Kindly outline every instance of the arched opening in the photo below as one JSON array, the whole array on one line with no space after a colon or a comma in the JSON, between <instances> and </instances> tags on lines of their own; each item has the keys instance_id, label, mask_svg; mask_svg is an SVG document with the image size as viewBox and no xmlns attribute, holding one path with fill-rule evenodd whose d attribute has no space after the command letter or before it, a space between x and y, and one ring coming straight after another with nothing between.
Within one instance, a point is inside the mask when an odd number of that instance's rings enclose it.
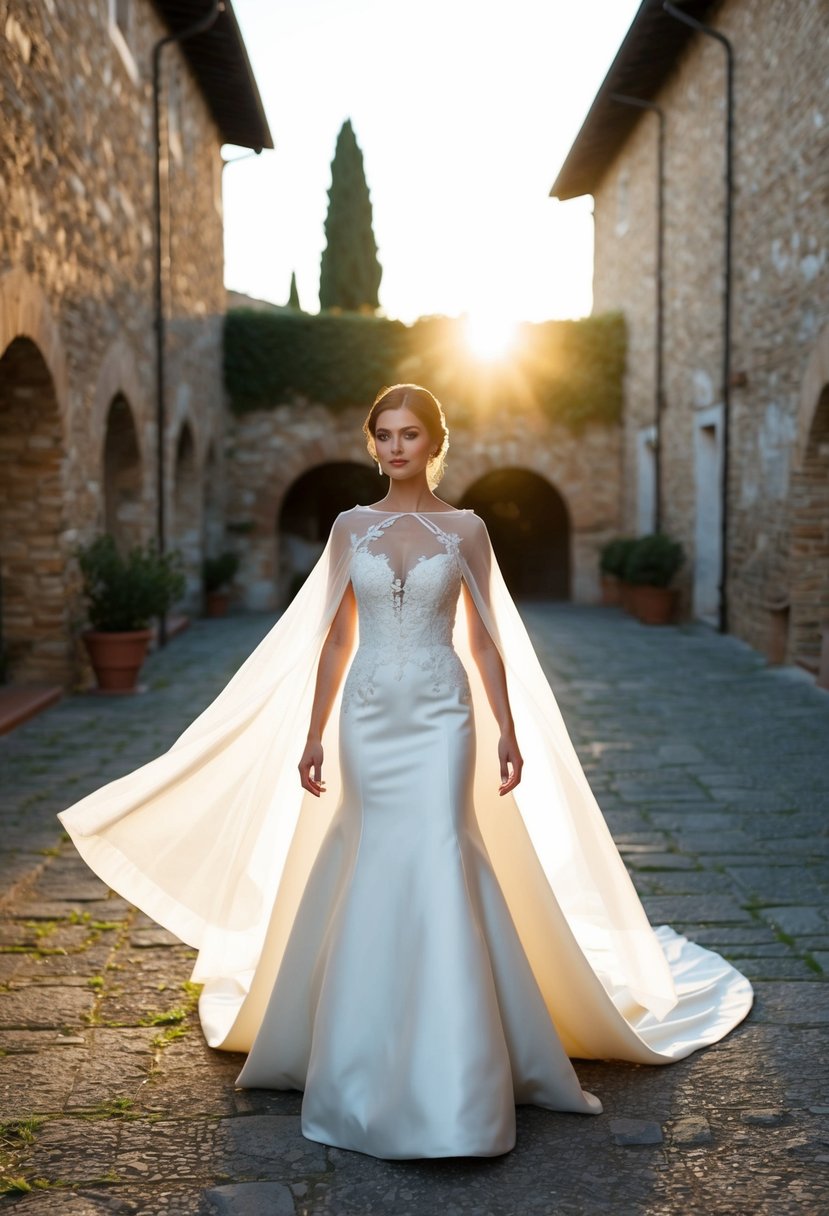
<instances>
[{"instance_id":1,"label":"arched opening","mask_svg":"<svg viewBox=\"0 0 829 1216\"><path fill-rule=\"evenodd\" d=\"M460 505L474 510L485 522L506 583L514 596L569 599L571 594L571 526L565 500L546 479L532 471L519 468L504 468L485 474L467 490Z\"/></svg>"},{"instance_id":2,"label":"arched opening","mask_svg":"<svg viewBox=\"0 0 829 1216\"><path fill-rule=\"evenodd\" d=\"M194 439L190 427L186 422L180 430L176 446L173 505L173 525L171 531L171 547L179 550L183 558L186 588L181 607L196 611L201 601L201 496Z\"/></svg>"},{"instance_id":3,"label":"arched opening","mask_svg":"<svg viewBox=\"0 0 829 1216\"><path fill-rule=\"evenodd\" d=\"M360 503L369 504L386 494L388 482L364 465L343 461L323 464L308 470L295 480L283 498L277 522L278 554L278 603L288 603L313 566L323 549L334 520L339 513Z\"/></svg>"},{"instance_id":4,"label":"arched opening","mask_svg":"<svg viewBox=\"0 0 829 1216\"><path fill-rule=\"evenodd\" d=\"M107 416L103 455L104 527L114 538L120 549L125 550L141 542L143 537L141 493L141 458L136 429L131 409L125 397L120 393L112 399Z\"/></svg>"},{"instance_id":5,"label":"arched opening","mask_svg":"<svg viewBox=\"0 0 829 1216\"><path fill-rule=\"evenodd\" d=\"M62 473L63 445L58 405L53 380L39 348L28 338L18 337L9 344L0 361L0 680L22 682L49 681L68 684L72 673L72 649L67 614L67 562L60 538L64 527Z\"/></svg>"},{"instance_id":6,"label":"arched opening","mask_svg":"<svg viewBox=\"0 0 829 1216\"><path fill-rule=\"evenodd\" d=\"M808 434L801 464L792 479L791 576L791 603L789 616L791 653L793 660L817 674L820 666L822 631L829 628L829 382L822 387Z\"/></svg>"},{"instance_id":7,"label":"arched opening","mask_svg":"<svg viewBox=\"0 0 829 1216\"><path fill-rule=\"evenodd\" d=\"M216 557L224 550L224 519L222 486L215 445L212 441L209 447L205 464L204 485L204 508L203 512L204 528L203 552L205 557Z\"/></svg>"}]
</instances>

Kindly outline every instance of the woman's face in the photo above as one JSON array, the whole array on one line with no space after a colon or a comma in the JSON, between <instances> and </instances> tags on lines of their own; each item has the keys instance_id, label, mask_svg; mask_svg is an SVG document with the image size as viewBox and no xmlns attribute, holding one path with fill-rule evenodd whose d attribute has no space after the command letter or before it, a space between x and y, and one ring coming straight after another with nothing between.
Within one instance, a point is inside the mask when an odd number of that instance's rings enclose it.
<instances>
[{"instance_id":1,"label":"woman's face","mask_svg":"<svg viewBox=\"0 0 829 1216\"><path fill-rule=\"evenodd\" d=\"M382 410L377 416L374 439L376 452L383 472L393 480L405 480L426 470L430 458L438 443L431 438L425 426L415 414L405 407Z\"/></svg>"}]
</instances>

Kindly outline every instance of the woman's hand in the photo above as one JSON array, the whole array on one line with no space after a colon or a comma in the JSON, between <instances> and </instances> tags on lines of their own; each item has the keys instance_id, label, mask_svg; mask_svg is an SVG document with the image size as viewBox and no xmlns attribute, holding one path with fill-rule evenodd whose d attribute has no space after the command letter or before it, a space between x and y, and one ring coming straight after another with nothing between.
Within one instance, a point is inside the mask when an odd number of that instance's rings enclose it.
<instances>
[{"instance_id":1,"label":"woman's hand","mask_svg":"<svg viewBox=\"0 0 829 1216\"><path fill-rule=\"evenodd\" d=\"M309 738L298 767L302 788L318 797L325 792L325 783L321 777L323 758L323 748L320 740Z\"/></svg>"},{"instance_id":2,"label":"woman's hand","mask_svg":"<svg viewBox=\"0 0 829 1216\"><path fill-rule=\"evenodd\" d=\"M498 750L502 783L499 787L499 795L507 794L520 782L523 765L523 760L513 731L509 730L502 733L499 740ZM510 764L512 768L512 773L508 772Z\"/></svg>"},{"instance_id":3,"label":"woman's hand","mask_svg":"<svg viewBox=\"0 0 829 1216\"><path fill-rule=\"evenodd\" d=\"M516 740L510 707L505 667L500 653L481 616L473 596L464 580L462 585L469 626L470 649L480 672L487 698L500 730L498 750L501 775L500 796L511 792L520 781L523 762ZM488 585L488 575L481 585Z\"/></svg>"}]
</instances>

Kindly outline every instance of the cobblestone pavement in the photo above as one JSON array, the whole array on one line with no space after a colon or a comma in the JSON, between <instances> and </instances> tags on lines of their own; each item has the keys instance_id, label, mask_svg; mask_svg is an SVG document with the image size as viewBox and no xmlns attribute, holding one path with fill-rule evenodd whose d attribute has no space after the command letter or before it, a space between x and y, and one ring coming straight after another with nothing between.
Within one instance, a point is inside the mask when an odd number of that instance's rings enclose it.
<instances>
[{"instance_id":1,"label":"cobblestone pavement","mask_svg":"<svg viewBox=\"0 0 829 1216\"><path fill-rule=\"evenodd\" d=\"M757 1002L748 1020L721 1043L667 1068L589 1062L576 1065L584 1086L602 1098L606 1114L590 1120L522 1107L517 1147L504 1158L394 1164L313 1144L299 1134L300 1095L233 1091L240 1058L209 1051L201 1038L188 979L193 953L118 898L89 873L60 833L55 812L166 748L225 681L271 623L262 616L198 623L147 662L145 695L127 699L72 697L0 741L3 845L0 944L0 1144L6 1206L29 1216L100 1213L356 1216L590 1216L594 1214L815 1214L829 1212L829 989L822 982L829 970L829 698L792 669L772 669L752 650L699 626L648 629L612 610L531 604L524 612L597 794L654 923L668 922L731 958L756 984Z\"/></svg>"}]
</instances>

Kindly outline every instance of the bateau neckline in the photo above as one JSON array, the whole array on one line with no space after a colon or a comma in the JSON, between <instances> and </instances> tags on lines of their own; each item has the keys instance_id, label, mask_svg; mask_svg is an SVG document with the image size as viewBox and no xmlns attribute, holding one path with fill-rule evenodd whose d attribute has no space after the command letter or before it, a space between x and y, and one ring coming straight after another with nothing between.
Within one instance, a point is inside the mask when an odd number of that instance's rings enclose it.
<instances>
[{"instance_id":1,"label":"bateau neckline","mask_svg":"<svg viewBox=\"0 0 829 1216\"><path fill-rule=\"evenodd\" d=\"M394 509L382 510L366 504L357 504L356 509L361 509L380 514L390 514L441 515L460 514L467 513L468 509L454 509L447 511L395 511Z\"/></svg>"}]
</instances>

